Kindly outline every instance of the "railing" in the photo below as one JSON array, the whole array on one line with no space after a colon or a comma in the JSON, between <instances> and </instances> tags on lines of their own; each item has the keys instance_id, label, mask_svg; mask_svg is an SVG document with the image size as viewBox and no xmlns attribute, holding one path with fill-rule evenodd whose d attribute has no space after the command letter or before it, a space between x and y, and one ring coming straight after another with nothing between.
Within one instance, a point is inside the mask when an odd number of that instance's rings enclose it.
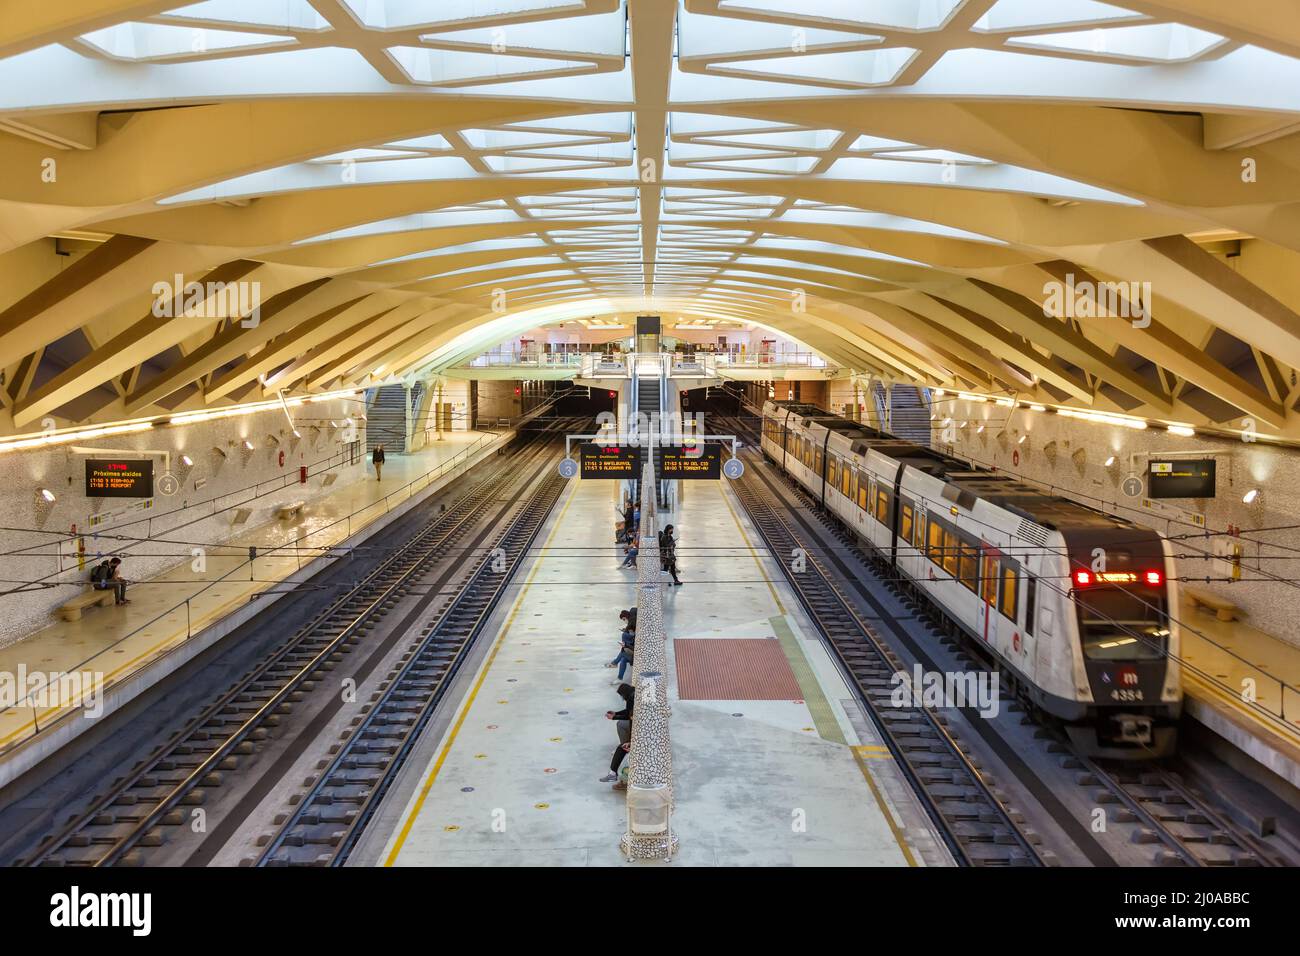
<instances>
[{"instance_id":1,"label":"railing","mask_svg":"<svg viewBox=\"0 0 1300 956\"><path fill-rule=\"evenodd\" d=\"M541 352L533 350L496 350L483 353L466 363L464 367L475 368L486 368L503 367L576 369L582 366L584 358L591 353L573 352Z\"/></svg>"},{"instance_id":2,"label":"railing","mask_svg":"<svg viewBox=\"0 0 1300 956\"><path fill-rule=\"evenodd\" d=\"M98 661L104 666L112 662L106 657L125 643L183 608L186 615L186 637L157 656L147 656L128 672L117 677L114 683L120 683L178 650L194 637L192 603L202 594L234 579L234 575L247 568L251 580L253 562L273 556L287 557L291 551L301 571L303 542L346 524L345 540L353 535L353 522L368 512L382 508L364 522L363 527L382 516L434 482L465 467L482 446L497 440L500 435L484 435L451 458L380 499L326 524L289 543L258 551L256 557L243 560L219 577L207 583L181 602L173 605L86 659L56 675L58 686L63 686L63 678L77 674L78 681L87 674L101 675L109 670L97 671L92 665ZM50 708L38 706L37 700L48 695L55 682L48 681L13 704L0 709L0 718L26 709L31 711L30 732L10 735L0 740L0 755L42 732L41 716L45 716L44 729L82 710L87 701L84 693L75 701ZM327 544L318 549L321 555L328 554L335 546ZM241 547L235 544L215 547ZM268 591L253 593L252 598Z\"/></svg>"},{"instance_id":3,"label":"railing","mask_svg":"<svg viewBox=\"0 0 1300 956\"><path fill-rule=\"evenodd\" d=\"M669 370L669 354L661 352L639 353L631 353L630 360L630 366L635 369L637 377L662 377L667 375Z\"/></svg>"},{"instance_id":4,"label":"railing","mask_svg":"<svg viewBox=\"0 0 1300 956\"><path fill-rule=\"evenodd\" d=\"M621 353L589 353L584 355L581 367L581 378L626 378L630 377L629 367L626 354Z\"/></svg>"},{"instance_id":5,"label":"railing","mask_svg":"<svg viewBox=\"0 0 1300 956\"><path fill-rule=\"evenodd\" d=\"M767 367L772 366L822 368L830 368L834 367L814 353L806 351L783 351L736 353L735 352L713 353L718 367Z\"/></svg>"}]
</instances>

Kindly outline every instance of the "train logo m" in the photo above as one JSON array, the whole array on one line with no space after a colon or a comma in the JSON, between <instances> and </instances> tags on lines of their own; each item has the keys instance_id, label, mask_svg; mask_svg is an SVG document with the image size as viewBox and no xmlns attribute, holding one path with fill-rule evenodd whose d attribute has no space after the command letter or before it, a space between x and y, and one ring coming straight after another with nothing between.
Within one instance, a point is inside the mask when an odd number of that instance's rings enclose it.
<instances>
[{"instance_id":1,"label":"train logo m","mask_svg":"<svg viewBox=\"0 0 1300 956\"><path fill-rule=\"evenodd\" d=\"M1139 678L1136 669L1127 667L1120 669L1118 676L1118 682L1121 687L1136 687L1139 683Z\"/></svg>"}]
</instances>

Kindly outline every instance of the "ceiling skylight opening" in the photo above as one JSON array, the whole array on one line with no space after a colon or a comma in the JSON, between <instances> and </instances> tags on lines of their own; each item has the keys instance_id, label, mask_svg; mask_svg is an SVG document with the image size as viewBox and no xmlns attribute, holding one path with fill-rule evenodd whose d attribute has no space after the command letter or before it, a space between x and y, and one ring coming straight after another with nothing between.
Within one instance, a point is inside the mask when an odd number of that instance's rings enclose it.
<instances>
[{"instance_id":1,"label":"ceiling skylight opening","mask_svg":"<svg viewBox=\"0 0 1300 956\"><path fill-rule=\"evenodd\" d=\"M737 15L752 14L789 23L815 23L855 28L878 28L912 30L934 30L942 27L966 0L927 0L923 2L879 2L865 3L860 0L719 0L718 11Z\"/></svg>"},{"instance_id":2,"label":"ceiling skylight opening","mask_svg":"<svg viewBox=\"0 0 1300 956\"><path fill-rule=\"evenodd\" d=\"M1047 29L1104 23L1108 25L1126 21L1140 21L1147 18L1142 14L1096 0L1052 0L1051 4L1038 0L997 0L999 1L972 26L972 30L980 32L1004 32L1031 29Z\"/></svg>"},{"instance_id":3,"label":"ceiling skylight opening","mask_svg":"<svg viewBox=\"0 0 1300 956\"><path fill-rule=\"evenodd\" d=\"M1227 41L1223 36L1180 24L1148 24L1007 38L1007 46L1151 62L1184 62L1193 60Z\"/></svg>"},{"instance_id":4,"label":"ceiling skylight opening","mask_svg":"<svg viewBox=\"0 0 1300 956\"><path fill-rule=\"evenodd\" d=\"M211 53L298 46L294 37L259 33L155 23L127 22L84 34L78 39L108 56L119 60L146 61L202 57Z\"/></svg>"}]
</instances>

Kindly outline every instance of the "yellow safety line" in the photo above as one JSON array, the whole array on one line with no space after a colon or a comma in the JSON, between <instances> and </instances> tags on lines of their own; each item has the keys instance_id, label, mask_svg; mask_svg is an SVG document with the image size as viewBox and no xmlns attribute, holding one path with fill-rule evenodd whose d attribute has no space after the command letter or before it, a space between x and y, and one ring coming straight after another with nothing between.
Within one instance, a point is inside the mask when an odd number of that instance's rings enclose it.
<instances>
[{"instance_id":1,"label":"yellow safety line","mask_svg":"<svg viewBox=\"0 0 1300 956\"><path fill-rule=\"evenodd\" d=\"M888 754L865 754L861 751L872 749L868 746L851 748L860 770L872 793L881 814L885 819L896 842L909 867L917 867L917 862L903 834L867 766L865 757L886 758Z\"/></svg>"},{"instance_id":2,"label":"yellow safety line","mask_svg":"<svg viewBox=\"0 0 1300 956\"><path fill-rule=\"evenodd\" d=\"M866 762L867 758L886 759L891 758L886 748L869 744L850 748L857 764L874 798L879 811L887 823L898 847L909 867L917 867L917 862L902 832L867 767ZM775 589L773 582L768 578L759 560L757 551L740 521L725 492L718 489L731 514L742 537L750 549L751 555L768 585L775 603L783 615L787 613Z\"/></svg>"},{"instance_id":3,"label":"yellow safety line","mask_svg":"<svg viewBox=\"0 0 1300 956\"><path fill-rule=\"evenodd\" d=\"M1217 701L1228 707L1232 713L1247 721L1268 736L1292 747L1300 745L1300 730L1294 731L1289 736L1283 729L1252 710L1236 695L1203 679L1199 675L1184 669L1182 676L1186 696L1202 696L1188 693L1188 684L1193 685L1201 690L1204 700L1211 705ZM1249 727L1243 729L1250 731Z\"/></svg>"},{"instance_id":4,"label":"yellow safety line","mask_svg":"<svg viewBox=\"0 0 1300 956\"><path fill-rule=\"evenodd\" d=\"M543 546L542 553L536 560L508 618L461 710L437 759L431 768L416 800L408 812L391 851L383 863L384 868L393 866L458 735L496 657L512 627L536 574L544 560L545 551L560 528L570 506L576 498L576 488L570 495Z\"/></svg>"},{"instance_id":5,"label":"yellow safety line","mask_svg":"<svg viewBox=\"0 0 1300 956\"><path fill-rule=\"evenodd\" d=\"M762 578L766 582L774 602L780 614L785 615L787 612L778 594L772 581L768 576L758 556L758 551L747 534L726 492L719 488L718 492L721 496L749 550L751 556ZM774 560L779 560L774 554Z\"/></svg>"},{"instance_id":6,"label":"yellow safety line","mask_svg":"<svg viewBox=\"0 0 1300 956\"><path fill-rule=\"evenodd\" d=\"M250 600L286 580L294 572L290 571L283 577L264 587L243 591L218 605L211 610L192 619L190 625L190 633L181 638L179 630L149 646L134 657L122 662L114 669L105 673L102 680L103 694L107 692L114 682L113 678L140 662L156 656L158 652L170 645L177 645L185 643L198 633L194 628L223 618L226 614L227 609L237 605L242 605L242 599L246 597ZM42 717L58 714L65 711L70 713L83 706L87 700L85 694L80 699L63 707L51 708L40 715ZM37 726L37 718L27 721L12 732L0 738L0 745L4 745L27 730ZM210 581L199 580L192 583L205 585L195 593L199 594L209 586L223 583L220 578ZM293 560L293 555L262 555L258 560ZM358 533L368 527L374 521L368 521L359 526L353 533ZM364 506L363 512L384 499L379 499L370 505ZM232 579L229 583L243 584L243 581L236 581ZM347 540L348 535L344 535L339 541ZM179 610L175 606L171 611ZM30 733L27 737L36 736ZM275 547L285 547L281 545ZM151 582L141 582L147 584Z\"/></svg>"}]
</instances>

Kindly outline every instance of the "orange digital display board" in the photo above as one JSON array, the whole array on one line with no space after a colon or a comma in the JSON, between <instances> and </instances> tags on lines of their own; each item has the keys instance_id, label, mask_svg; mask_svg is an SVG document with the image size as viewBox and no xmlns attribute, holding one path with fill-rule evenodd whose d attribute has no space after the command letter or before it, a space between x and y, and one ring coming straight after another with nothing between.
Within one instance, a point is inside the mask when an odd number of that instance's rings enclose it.
<instances>
[{"instance_id":1,"label":"orange digital display board","mask_svg":"<svg viewBox=\"0 0 1300 956\"><path fill-rule=\"evenodd\" d=\"M87 497L150 498L154 496L153 472L153 462L148 460L104 459L88 459L85 463L85 493Z\"/></svg>"},{"instance_id":2,"label":"orange digital display board","mask_svg":"<svg viewBox=\"0 0 1300 956\"><path fill-rule=\"evenodd\" d=\"M580 448L581 478L610 479L634 479L640 477L640 463L641 459L639 447L626 445L604 445L592 443L584 443Z\"/></svg>"}]
</instances>

